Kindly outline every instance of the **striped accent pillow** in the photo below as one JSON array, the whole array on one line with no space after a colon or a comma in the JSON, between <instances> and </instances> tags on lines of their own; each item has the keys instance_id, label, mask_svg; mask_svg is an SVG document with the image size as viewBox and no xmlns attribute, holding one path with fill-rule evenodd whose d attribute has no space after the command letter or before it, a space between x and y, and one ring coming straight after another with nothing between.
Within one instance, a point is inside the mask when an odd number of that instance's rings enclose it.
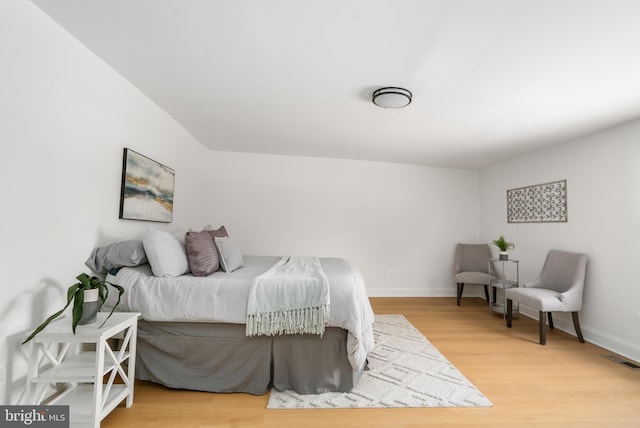
<instances>
[{"instance_id":1,"label":"striped accent pillow","mask_svg":"<svg viewBox=\"0 0 640 428\"><path fill-rule=\"evenodd\" d=\"M207 231L195 232L189 231L185 236L185 244L190 270L194 276L207 276L219 270L219 260L217 251L211 235Z\"/></svg>"}]
</instances>

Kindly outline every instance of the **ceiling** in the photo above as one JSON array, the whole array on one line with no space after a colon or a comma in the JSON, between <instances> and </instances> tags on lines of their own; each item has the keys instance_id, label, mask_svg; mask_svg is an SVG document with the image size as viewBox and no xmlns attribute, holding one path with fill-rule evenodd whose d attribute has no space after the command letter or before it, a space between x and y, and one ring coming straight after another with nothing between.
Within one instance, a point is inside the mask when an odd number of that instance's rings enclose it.
<instances>
[{"instance_id":1,"label":"ceiling","mask_svg":"<svg viewBox=\"0 0 640 428\"><path fill-rule=\"evenodd\" d=\"M32 0L35 4L180 123L204 145L214 150L369 160L446 167L479 168L640 117L640 0L599 0L339 0ZM401 86L413 92L413 102L404 109L382 109L371 102L372 91L383 86Z\"/></svg>"}]
</instances>

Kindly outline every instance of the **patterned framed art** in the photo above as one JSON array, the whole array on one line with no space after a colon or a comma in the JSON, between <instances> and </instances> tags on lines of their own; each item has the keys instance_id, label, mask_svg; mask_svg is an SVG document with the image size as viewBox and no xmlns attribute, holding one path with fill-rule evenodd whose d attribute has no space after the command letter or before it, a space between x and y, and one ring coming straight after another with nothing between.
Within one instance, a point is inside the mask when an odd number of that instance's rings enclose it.
<instances>
[{"instance_id":1,"label":"patterned framed art","mask_svg":"<svg viewBox=\"0 0 640 428\"><path fill-rule=\"evenodd\" d=\"M126 219L163 222L172 222L175 171L174 170L140 154L130 149L124 148L119 219Z\"/></svg>"},{"instance_id":2,"label":"patterned framed art","mask_svg":"<svg viewBox=\"0 0 640 428\"><path fill-rule=\"evenodd\" d=\"M534 223L557 222L567 222L567 179L557 181L528 186L507 190L507 219L508 223Z\"/></svg>"}]
</instances>

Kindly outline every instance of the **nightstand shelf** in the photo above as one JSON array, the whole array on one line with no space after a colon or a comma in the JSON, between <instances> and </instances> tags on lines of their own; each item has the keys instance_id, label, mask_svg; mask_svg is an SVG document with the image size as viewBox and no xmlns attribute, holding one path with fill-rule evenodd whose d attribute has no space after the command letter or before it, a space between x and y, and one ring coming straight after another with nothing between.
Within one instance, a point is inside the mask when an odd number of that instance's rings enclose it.
<instances>
[{"instance_id":1,"label":"nightstand shelf","mask_svg":"<svg viewBox=\"0 0 640 428\"><path fill-rule=\"evenodd\" d=\"M83 353L68 357L58 365L46 370L31 380L31 382L40 383L91 383L95 381L96 371L96 352L81 352ZM105 366L101 371L103 376L109 373L116 368L116 363L109 363L105 361ZM126 352L121 360L119 361L121 366L128 358L130 353Z\"/></svg>"}]
</instances>

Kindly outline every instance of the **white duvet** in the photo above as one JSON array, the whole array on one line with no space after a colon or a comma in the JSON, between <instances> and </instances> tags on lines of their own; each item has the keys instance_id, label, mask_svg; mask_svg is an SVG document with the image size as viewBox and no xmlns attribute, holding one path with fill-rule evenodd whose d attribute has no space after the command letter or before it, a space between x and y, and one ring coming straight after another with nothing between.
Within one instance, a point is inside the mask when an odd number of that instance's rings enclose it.
<instances>
[{"instance_id":1,"label":"white duvet","mask_svg":"<svg viewBox=\"0 0 640 428\"><path fill-rule=\"evenodd\" d=\"M245 324L247 315L247 303L252 280L269 269L281 258L276 256L244 256L244 266L231 273L218 272L206 277L195 277L189 274L174 278L162 278L153 276L149 265L122 268L116 276L108 275L107 280L124 287L125 293L117 310L140 312L144 320L151 321L219 322L224 323ZM321 258L322 268L329 280L330 292L330 313L328 326L344 328L348 332L347 345L349 360L354 370L359 370L364 366L367 355L373 349L374 341L372 327L374 320L374 315L367 296L364 281L359 271L348 261L338 258ZM115 304L116 293L110 293L106 306Z\"/></svg>"}]
</instances>

